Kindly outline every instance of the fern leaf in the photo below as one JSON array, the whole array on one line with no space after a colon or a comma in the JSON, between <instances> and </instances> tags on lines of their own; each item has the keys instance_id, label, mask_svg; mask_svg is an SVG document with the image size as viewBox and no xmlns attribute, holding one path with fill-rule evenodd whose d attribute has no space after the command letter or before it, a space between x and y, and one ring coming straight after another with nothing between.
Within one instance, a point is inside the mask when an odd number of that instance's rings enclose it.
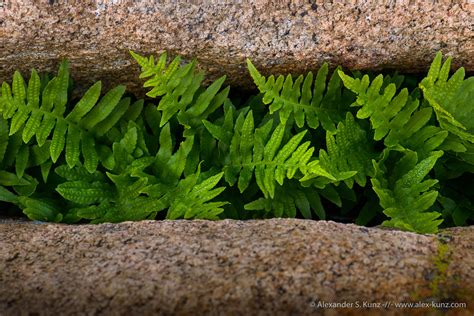
<instances>
[{"instance_id":1,"label":"fern leaf","mask_svg":"<svg viewBox=\"0 0 474 316\"><path fill-rule=\"evenodd\" d=\"M3 116L11 119L10 126L10 137L21 130L22 140L26 145L35 135L38 145L43 146L50 138L51 142L49 148L52 162L57 162L61 155L65 152L67 164L72 167L80 163L80 154L82 153L84 163L91 172L96 169L99 161L96 146L96 138L101 137L111 129L126 113L130 102L129 98L122 99L125 90L125 86L118 86L107 93L98 103L101 87L100 81L93 85L72 109L69 114L65 115L68 98L69 74L68 64L65 60L61 65L57 76L46 83L42 92L41 89L41 81L37 73L33 70L26 91L24 81L19 72L13 77L13 96L7 84L3 84L1 101Z\"/></svg>"},{"instance_id":2,"label":"fern leaf","mask_svg":"<svg viewBox=\"0 0 474 316\"><path fill-rule=\"evenodd\" d=\"M464 67L459 68L449 79L449 74L452 58L448 57L446 61L442 64L442 54L438 53L431 66L427 77L422 80L419 86L422 91L425 98L434 110L441 128L457 136L462 140L474 143L474 124L472 118L474 114L474 77L464 79L465 75Z\"/></svg>"},{"instance_id":3,"label":"fern leaf","mask_svg":"<svg viewBox=\"0 0 474 316\"><path fill-rule=\"evenodd\" d=\"M180 59L177 57L166 66L167 54L160 55L159 61L155 65L153 55L148 58L139 55L133 52L130 52L142 68L141 78L150 77L152 78L145 82L144 87L153 87L153 89L146 94L151 97L162 97L157 108L162 114L160 123L160 127L164 126L173 116L177 116L179 123L188 128L196 127L202 123L200 122L222 105L226 99L229 92L229 87L220 91L225 80L225 75L211 84L208 88L203 91L200 87L204 77L203 73L195 71L196 65L195 61L180 67Z\"/></svg>"},{"instance_id":4,"label":"fern leaf","mask_svg":"<svg viewBox=\"0 0 474 316\"><path fill-rule=\"evenodd\" d=\"M112 194L110 186L105 184L99 181L93 182L87 182L79 180L79 181L66 182L59 185L56 190L61 196L70 201L80 204L86 204L99 203L107 200L111 198Z\"/></svg>"},{"instance_id":5,"label":"fern leaf","mask_svg":"<svg viewBox=\"0 0 474 316\"><path fill-rule=\"evenodd\" d=\"M22 177L19 177L15 174L5 171L0 171L0 185L5 186L17 186L28 185L29 183L27 180Z\"/></svg>"},{"instance_id":6,"label":"fern leaf","mask_svg":"<svg viewBox=\"0 0 474 316\"><path fill-rule=\"evenodd\" d=\"M156 156L156 160L153 166L154 169L158 175L159 179L164 183L175 183L179 180L183 173L186 165L187 158L190 153L194 143L194 137L188 137L181 143L176 153L172 154L172 139L169 124L166 124L161 131L159 140L161 145Z\"/></svg>"},{"instance_id":7,"label":"fern leaf","mask_svg":"<svg viewBox=\"0 0 474 316\"><path fill-rule=\"evenodd\" d=\"M66 145L66 152L65 156L67 164L71 168L75 166L79 163L80 155L81 130L72 125L68 127Z\"/></svg>"},{"instance_id":8,"label":"fern leaf","mask_svg":"<svg viewBox=\"0 0 474 316\"><path fill-rule=\"evenodd\" d=\"M430 189L439 181L430 179L424 180L435 164L438 159L443 155L443 151L435 151L429 156L419 162L416 152L407 152L394 167L390 175L391 181L387 180L387 171L383 171L381 165L374 162L376 173L375 177L371 179L372 183L373 189L380 199L380 204L383 208L385 214L391 218L383 223L384 225L417 232L422 233L435 233L443 219L438 219L441 215L440 213L427 211L434 203L438 195L436 191Z\"/></svg>"},{"instance_id":9,"label":"fern leaf","mask_svg":"<svg viewBox=\"0 0 474 316\"><path fill-rule=\"evenodd\" d=\"M30 113L30 112L26 105L21 103L18 107L19 109L12 118L10 128L10 136L13 135L19 131L23 126L27 120Z\"/></svg>"},{"instance_id":10,"label":"fern leaf","mask_svg":"<svg viewBox=\"0 0 474 316\"><path fill-rule=\"evenodd\" d=\"M55 107L54 112L57 115L63 115L65 111L65 107L67 103L68 99L69 74L69 64L67 60L63 60L60 65L56 79L56 84L53 86L52 95L54 98L54 103Z\"/></svg>"},{"instance_id":11,"label":"fern leaf","mask_svg":"<svg viewBox=\"0 0 474 316\"><path fill-rule=\"evenodd\" d=\"M263 95L263 103L269 105L270 114L279 112L280 122L286 123L291 117L299 128L303 127L305 123L312 129L316 129L321 123L324 129L333 131L335 128L334 123L339 120L337 107L344 103L340 93L341 87L339 76L333 74L327 87L326 83L328 71L328 65L324 62L313 81L313 73L309 72L305 77L299 76L294 82L291 74L285 77L281 75L276 78L273 76L266 78L260 74L254 65L247 59L248 70L259 90Z\"/></svg>"},{"instance_id":12,"label":"fern leaf","mask_svg":"<svg viewBox=\"0 0 474 316\"><path fill-rule=\"evenodd\" d=\"M18 200L18 204L20 204L24 214L31 220L35 220L47 222L62 222L63 216L60 212L60 206L55 202L51 200L47 199L39 199L22 196L20 196Z\"/></svg>"},{"instance_id":13,"label":"fern leaf","mask_svg":"<svg viewBox=\"0 0 474 316\"><path fill-rule=\"evenodd\" d=\"M14 204L18 204L18 196L11 192L7 189L0 185L0 201Z\"/></svg>"},{"instance_id":14,"label":"fern leaf","mask_svg":"<svg viewBox=\"0 0 474 316\"><path fill-rule=\"evenodd\" d=\"M127 109L127 111L123 116L123 117L128 118L129 121L136 121L140 116L141 115L144 108L144 101L145 100L141 99L136 101Z\"/></svg>"},{"instance_id":15,"label":"fern leaf","mask_svg":"<svg viewBox=\"0 0 474 316\"><path fill-rule=\"evenodd\" d=\"M26 169L28 165L30 151L29 147L25 146L22 146L19 151L16 160L15 168L17 176L20 178L22 178Z\"/></svg>"},{"instance_id":16,"label":"fern leaf","mask_svg":"<svg viewBox=\"0 0 474 316\"><path fill-rule=\"evenodd\" d=\"M209 202L221 193L225 189L224 187L214 188L223 176L223 172L210 177L198 184L199 170L198 172L183 180L177 186L175 196L172 201L166 217L168 219L176 219L181 218L190 219L194 218L207 219L218 219L218 215L223 212L222 206L228 203L226 202Z\"/></svg>"},{"instance_id":17,"label":"fern leaf","mask_svg":"<svg viewBox=\"0 0 474 316\"><path fill-rule=\"evenodd\" d=\"M119 102L113 110L108 117L96 125L94 129L96 135L100 137L104 135L111 129L115 126L124 115L129 108L131 99L129 98L123 98Z\"/></svg>"},{"instance_id":18,"label":"fern leaf","mask_svg":"<svg viewBox=\"0 0 474 316\"><path fill-rule=\"evenodd\" d=\"M9 137L8 138L7 148L2 161L1 163L3 168L14 166L18 152L22 146L26 146L22 141L20 135L17 134Z\"/></svg>"},{"instance_id":19,"label":"fern leaf","mask_svg":"<svg viewBox=\"0 0 474 316\"><path fill-rule=\"evenodd\" d=\"M81 142L82 148L82 152L84 159L84 165L87 170L92 173L96 170L99 162L99 158L97 152L95 141L93 137L89 135L86 135L83 131L83 134ZM53 139L54 141L54 136Z\"/></svg>"},{"instance_id":20,"label":"fern leaf","mask_svg":"<svg viewBox=\"0 0 474 316\"><path fill-rule=\"evenodd\" d=\"M319 160L312 161L308 167L308 173L300 181L309 183L308 182L320 188L324 188L326 184L333 182L344 181L349 188L352 188L354 181L362 187L366 185L367 177L373 176L374 172L371 164L371 160L376 158L377 154L368 139L366 132L356 123L352 114L347 113L345 121L338 124L337 129L335 133L326 132L326 144L327 150L321 149L319 153Z\"/></svg>"},{"instance_id":21,"label":"fern leaf","mask_svg":"<svg viewBox=\"0 0 474 316\"><path fill-rule=\"evenodd\" d=\"M66 141L65 136L67 129L67 124L63 121L58 121L54 130L51 144L50 148L51 158L53 162L57 161L64 148L65 144Z\"/></svg>"},{"instance_id":22,"label":"fern leaf","mask_svg":"<svg viewBox=\"0 0 474 316\"><path fill-rule=\"evenodd\" d=\"M31 73L31 74L27 89L27 96L28 106L34 108L38 108L39 106L40 97L41 81L39 76L36 71L36 70L33 69Z\"/></svg>"},{"instance_id":23,"label":"fern leaf","mask_svg":"<svg viewBox=\"0 0 474 316\"><path fill-rule=\"evenodd\" d=\"M85 93L73 109L66 117L66 121L67 120L73 123L79 123L84 116L91 111L96 104L99 98L101 90L101 81L98 81L85 92Z\"/></svg>"},{"instance_id":24,"label":"fern leaf","mask_svg":"<svg viewBox=\"0 0 474 316\"><path fill-rule=\"evenodd\" d=\"M106 173L111 182L100 173L91 175L83 169L73 168L72 170L65 166L61 166L56 172L73 180L64 182L57 187L57 192L67 200L75 203L76 207L74 211L77 216L89 219L94 223L107 222L115 222L129 220L141 220L169 207L167 218L195 218L216 219L223 210L221 207L227 202L210 202L225 189L215 187L222 177L223 173L212 176L203 181L199 181L200 171L186 178L171 186L160 183L149 185L149 180L157 181L155 177L138 177L130 176L129 170L119 174ZM146 159L141 164L137 164L132 169L146 168L154 160ZM89 181L79 180L74 180L83 177Z\"/></svg>"},{"instance_id":25,"label":"fern leaf","mask_svg":"<svg viewBox=\"0 0 474 316\"><path fill-rule=\"evenodd\" d=\"M9 128L8 123L5 119L1 118L0 119L0 161L3 161L5 156L6 151L8 146L9 138Z\"/></svg>"},{"instance_id":26,"label":"fern leaf","mask_svg":"<svg viewBox=\"0 0 474 316\"><path fill-rule=\"evenodd\" d=\"M100 122L101 122L111 114L119 103L121 98L125 91L125 86L117 86L117 87L109 91L89 113L82 119L81 118L80 124L86 128L86 129L91 130Z\"/></svg>"},{"instance_id":27,"label":"fern leaf","mask_svg":"<svg viewBox=\"0 0 474 316\"><path fill-rule=\"evenodd\" d=\"M93 223L110 222L117 222L129 220L141 220L147 218L150 214L164 209L167 205L158 198L146 196L142 194L147 187L148 179L134 177L127 173L113 174L108 172L106 177L103 173L97 171L91 174L83 167L70 169L66 166L62 166L56 169L57 173L68 180L57 187L57 192L66 200L74 203L75 207L73 211L78 218L84 218L92 220Z\"/></svg>"},{"instance_id":28,"label":"fern leaf","mask_svg":"<svg viewBox=\"0 0 474 316\"><path fill-rule=\"evenodd\" d=\"M263 211L267 214L272 216L295 218L298 212L306 219L311 219L313 211L320 219L325 219L325 211L320 198L318 191L308 188L303 188L298 182L290 181L289 183L277 188L277 192L274 198L260 198L244 205L244 209L250 211Z\"/></svg>"},{"instance_id":29,"label":"fern leaf","mask_svg":"<svg viewBox=\"0 0 474 316\"><path fill-rule=\"evenodd\" d=\"M55 77L46 83L44 90L43 88L43 90L41 99L41 109L46 112L50 112L53 110L55 98L55 94L57 89L58 81L58 79L59 78Z\"/></svg>"},{"instance_id":30,"label":"fern leaf","mask_svg":"<svg viewBox=\"0 0 474 316\"><path fill-rule=\"evenodd\" d=\"M265 196L273 197L275 193L276 182L282 186L285 178L292 179L297 170L304 170L315 148L309 148L309 142L300 144L306 132L302 132L294 136L282 146L283 139L285 132L285 124L279 124L268 138L273 122L269 121L260 127L255 128L253 112L249 111L245 117L242 112L236 120L233 134L229 144L223 147L228 150L223 168L226 180L230 185L234 185L238 177L238 187L241 192L245 191L249 185L254 173L257 184ZM222 142L229 142L229 137L223 135L225 131L219 131L219 127L208 122L205 125L211 134L216 135Z\"/></svg>"},{"instance_id":31,"label":"fern leaf","mask_svg":"<svg viewBox=\"0 0 474 316\"><path fill-rule=\"evenodd\" d=\"M14 98L15 103L19 105L20 104L25 104L26 94L25 86L25 82L22 76L19 71L15 71L13 78L12 86L12 90Z\"/></svg>"},{"instance_id":32,"label":"fern leaf","mask_svg":"<svg viewBox=\"0 0 474 316\"><path fill-rule=\"evenodd\" d=\"M36 131L40 128L42 119L43 119L43 115L40 111L36 111L31 114L31 116L28 121L25 125L23 129L22 138L24 143L28 143L35 134Z\"/></svg>"},{"instance_id":33,"label":"fern leaf","mask_svg":"<svg viewBox=\"0 0 474 316\"><path fill-rule=\"evenodd\" d=\"M181 122L186 122L188 117L190 118L195 117L199 117L209 108L211 103L217 94L220 90L226 78L225 75L214 82L203 92L198 96L196 102L185 112L181 112L177 119L181 118ZM221 96L218 103L219 107L224 101ZM227 88L227 93L223 94L224 98L227 97L228 91Z\"/></svg>"},{"instance_id":34,"label":"fern leaf","mask_svg":"<svg viewBox=\"0 0 474 316\"><path fill-rule=\"evenodd\" d=\"M102 181L106 178L103 174L96 170L94 173L89 173L84 167L80 167L70 168L66 165L62 165L55 168L55 173L69 181L82 181L89 182Z\"/></svg>"},{"instance_id":35,"label":"fern leaf","mask_svg":"<svg viewBox=\"0 0 474 316\"><path fill-rule=\"evenodd\" d=\"M102 203L98 205L92 205L84 207L81 207L73 209L77 215L78 216L85 219L93 220L101 218L105 216L108 210L109 211L110 211L111 205L108 203Z\"/></svg>"},{"instance_id":36,"label":"fern leaf","mask_svg":"<svg viewBox=\"0 0 474 316\"><path fill-rule=\"evenodd\" d=\"M403 89L396 95L396 83L390 83L384 87L384 77L380 75L370 82L368 75L364 75L361 79L348 76L341 71L338 72L345 86L357 95L357 100L352 105L361 107L357 113L357 118L362 119L369 118L372 126L375 132L374 137L376 141L384 139L384 144L388 147L395 148L398 146L408 149L417 151L420 155L426 155L441 145L447 134L437 127L428 124L432 115L431 109L427 108L420 108L418 99L409 95L407 87Z\"/></svg>"}]
</instances>

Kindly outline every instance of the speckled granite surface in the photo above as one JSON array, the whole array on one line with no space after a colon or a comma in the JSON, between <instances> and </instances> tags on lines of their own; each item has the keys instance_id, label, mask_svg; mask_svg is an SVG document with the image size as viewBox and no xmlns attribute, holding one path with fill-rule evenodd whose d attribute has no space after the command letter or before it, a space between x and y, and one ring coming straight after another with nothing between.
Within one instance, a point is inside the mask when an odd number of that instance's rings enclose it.
<instances>
[{"instance_id":1,"label":"speckled granite surface","mask_svg":"<svg viewBox=\"0 0 474 316\"><path fill-rule=\"evenodd\" d=\"M14 70L20 68L26 73L33 66L42 70L56 70L60 58L69 58L72 62L73 74L78 81L87 85L100 78L109 86L125 83L133 91L143 93L138 76L138 68L127 53L130 48L145 55L165 50L191 58L197 57L201 66L208 72L210 79L227 73L231 84L248 87L252 85L244 63L246 57L251 58L257 67L267 73L300 73L316 68L324 61L351 69L397 68L401 71L425 71L438 50L454 57L455 66L463 65L469 70L474 71L474 1L430 1L408 0L358 1L287 1L188 1L118 0L82 1L48 0L5 0L0 8L0 81L10 79Z\"/></svg>"},{"instance_id":2,"label":"speckled granite surface","mask_svg":"<svg viewBox=\"0 0 474 316\"><path fill-rule=\"evenodd\" d=\"M451 315L472 315L474 276L474 227L450 229L437 236L417 234L319 221L273 219L257 221L148 221L132 223L73 226L14 221L0 222L0 315L15 315L31 313L38 315L86 314L91 315L316 315L360 314L369 315L388 314L384 308L360 309L345 309L317 308L319 302L370 302L442 301L467 302L470 309L450 309ZM411 310L391 309L392 314L404 315L408 313L438 315L436 310ZM441 268L440 263L446 263L447 269Z\"/></svg>"}]
</instances>

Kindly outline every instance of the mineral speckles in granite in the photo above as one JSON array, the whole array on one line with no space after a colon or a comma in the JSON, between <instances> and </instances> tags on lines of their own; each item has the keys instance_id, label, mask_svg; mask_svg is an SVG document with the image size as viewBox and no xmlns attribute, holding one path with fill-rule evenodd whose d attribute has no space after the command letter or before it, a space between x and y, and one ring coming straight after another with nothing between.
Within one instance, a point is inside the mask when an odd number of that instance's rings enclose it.
<instances>
[{"instance_id":1,"label":"mineral speckles in granite","mask_svg":"<svg viewBox=\"0 0 474 316\"><path fill-rule=\"evenodd\" d=\"M0 81L10 79L15 69L20 68L25 73L33 67L43 70L55 71L60 59L67 58L71 59L73 77L85 85L102 78L107 87L125 83L133 91L143 95L142 80L138 79L139 69L127 53L131 49L143 54L156 54L165 50L189 59L196 57L211 79L226 74L230 84L246 87L253 87L245 66L245 57L251 58L255 65L265 73L301 73L317 69L325 60L333 66L340 65L348 69L368 69L395 68L403 72L426 71L436 52L441 49L445 55L453 56L455 66L463 65L467 70L474 71L474 3L467 1L333 1L293 2L262 0L249 2L225 1L206 1L193 3L162 1L50 1L7 1L0 13Z\"/></svg>"},{"instance_id":2,"label":"mineral speckles in granite","mask_svg":"<svg viewBox=\"0 0 474 316\"><path fill-rule=\"evenodd\" d=\"M57 224L36 225L29 222L5 221L0 226L0 312L7 315L30 312L44 314L154 314L258 314L319 314L310 303L320 301L405 301L429 297L430 278L437 273L433 262L438 246L438 237L319 221L273 219L257 221L148 221L132 223L72 226ZM448 269L449 276L462 281L443 285L466 289L474 280L473 229L451 229L454 253Z\"/></svg>"}]
</instances>

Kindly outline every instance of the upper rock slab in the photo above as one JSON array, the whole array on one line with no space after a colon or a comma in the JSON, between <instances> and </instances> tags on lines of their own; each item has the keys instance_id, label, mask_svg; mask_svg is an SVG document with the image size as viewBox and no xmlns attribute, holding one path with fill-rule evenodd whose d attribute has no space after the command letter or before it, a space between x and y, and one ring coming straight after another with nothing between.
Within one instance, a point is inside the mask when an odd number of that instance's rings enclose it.
<instances>
[{"instance_id":1,"label":"upper rock slab","mask_svg":"<svg viewBox=\"0 0 474 316\"><path fill-rule=\"evenodd\" d=\"M109 87L123 82L133 91L140 91L141 82L138 78L138 68L127 52L131 49L143 54L156 54L165 50L189 58L197 58L201 67L207 71L211 79L224 74L230 78L229 83L246 87L253 86L246 70L245 57L251 58L255 65L265 73L301 73L318 68L324 61L350 69L370 69L395 68L400 71L416 72L426 71L437 50L454 57L455 66L463 65L468 71L474 71L474 3L470 1L398 1L394 0L376 1L296 1L292 2L260 0L250 2L222 1L183 3L144 0L138 1L124 0L78 1L50 0L46 1L8 0L0 3L0 81L9 80L15 69L21 69L25 74L32 66L39 70L55 71L61 58L71 59L75 79L87 85L101 78Z\"/></svg>"}]
</instances>

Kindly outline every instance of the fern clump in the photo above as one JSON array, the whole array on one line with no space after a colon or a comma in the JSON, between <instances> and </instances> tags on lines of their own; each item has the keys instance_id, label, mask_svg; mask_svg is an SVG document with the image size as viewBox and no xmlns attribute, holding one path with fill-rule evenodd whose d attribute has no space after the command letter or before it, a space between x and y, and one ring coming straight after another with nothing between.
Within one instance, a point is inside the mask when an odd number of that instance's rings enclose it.
<instances>
[{"instance_id":1,"label":"fern clump","mask_svg":"<svg viewBox=\"0 0 474 316\"><path fill-rule=\"evenodd\" d=\"M407 81L402 75L387 76L356 73L348 74L338 67L330 75L328 64L323 64L317 72L295 77L291 75L263 76L248 59L247 66L260 94L247 98L232 98L224 76L204 87L204 73L198 70L196 60L185 64L179 56L169 61L166 52L156 59L130 52L140 67L149 101L137 100L122 85L103 93L100 81L93 85L78 99L71 98L72 85L67 61L61 62L57 76L39 75L34 69L27 81L16 71L12 81L2 83L0 98L0 201L3 213L14 214L19 210L32 220L72 223L90 222L95 223L150 219L198 219L293 217L328 219L367 225L380 225L422 233L435 233L439 227L470 224L474 218L474 194L464 189L473 186L474 160L474 79L466 78L462 67L450 76L451 57L443 63L440 52L435 58L426 77L414 86L415 77Z\"/></svg>"}]
</instances>

